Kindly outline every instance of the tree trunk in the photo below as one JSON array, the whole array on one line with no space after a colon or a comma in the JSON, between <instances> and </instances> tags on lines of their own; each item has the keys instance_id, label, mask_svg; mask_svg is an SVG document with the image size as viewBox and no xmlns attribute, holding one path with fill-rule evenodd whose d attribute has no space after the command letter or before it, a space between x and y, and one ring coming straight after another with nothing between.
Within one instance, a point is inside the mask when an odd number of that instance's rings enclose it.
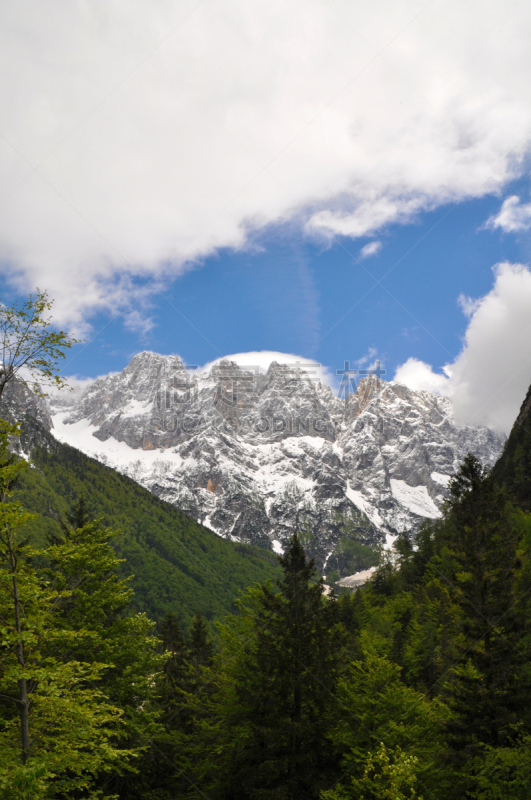
<instances>
[{"instance_id":1,"label":"tree trunk","mask_svg":"<svg viewBox=\"0 0 531 800\"><path fill-rule=\"evenodd\" d=\"M22 762L25 764L29 755L30 745L29 722L29 705L27 679L22 677L19 682L19 691L20 725L21 734L22 756ZM10 545L10 556L13 579L13 592L16 630L18 635L22 634L20 616L20 599L18 590L17 573L17 560L12 547ZM22 669L25 669L25 659L23 642L19 641L16 646L16 653L18 661Z\"/></svg>"},{"instance_id":2,"label":"tree trunk","mask_svg":"<svg viewBox=\"0 0 531 800\"><path fill-rule=\"evenodd\" d=\"M0 368L0 399L1 399L4 389L8 382L13 378L14 374L12 365L8 365L7 368L3 364Z\"/></svg>"},{"instance_id":3,"label":"tree trunk","mask_svg":"<svg viewBox=\"0 0 531 800\"><path fill-rule=\"evenodd\" d=\"M20 720L22 752L22 762L25 764L29 755L30 746L29 723L29 705L27 689L27 680L22 677L19 681Z\"/></svg>"}]
</instances>

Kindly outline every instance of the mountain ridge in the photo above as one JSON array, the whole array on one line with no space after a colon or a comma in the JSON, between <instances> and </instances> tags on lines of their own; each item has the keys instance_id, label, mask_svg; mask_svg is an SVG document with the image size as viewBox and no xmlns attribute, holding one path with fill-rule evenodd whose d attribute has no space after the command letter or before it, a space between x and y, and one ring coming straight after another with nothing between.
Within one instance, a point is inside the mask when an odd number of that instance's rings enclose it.
<instances>
[{"instance_id":1,"label":"mountain ridge","mask_svg":"<svg viewBox=\"0 0 531 800\"><path fill-rule=\"evenodd\" d=\"M272 362L266 373L222 360L203 372L190 372L177 356L164 356L146 351L135 356L123 372L98 379L70 405L53 406L54 435L133 478L158 496L185 511L223 537L280 549L293 530L300 530L308 550L323 570L344 538L375 547L403 531L415 532L426 518L437 518L446 493L446 483L469 450L491 467L502 450L505 437L483 426L456 426L449 399L368 376L345 399L334 396L331 389L312 378L311 369Z\"/></svg>"}]
</instances>

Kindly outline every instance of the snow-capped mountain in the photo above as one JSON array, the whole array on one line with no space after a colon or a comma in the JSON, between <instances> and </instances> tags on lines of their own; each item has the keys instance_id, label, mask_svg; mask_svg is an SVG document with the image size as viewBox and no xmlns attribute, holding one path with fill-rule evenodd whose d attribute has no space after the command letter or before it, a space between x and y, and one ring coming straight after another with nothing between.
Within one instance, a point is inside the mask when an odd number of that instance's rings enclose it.
<instances>
[{"instance_id":1,"label":"snow-capped mountain","mask_svg":"<svg viewBox=\"0 0 531 800\"><path fill-rule=\"evenodd\" d=\"M485 427L457 427L452 419L451 402L446 398L383 381L372 375L361 380L355 393L343 400L301 368L272 362L266 374L222 360L206 372L188 372L178 357L142 352L120 373L98 379L69 407L53 407L54 435L135 479L163 499L179 506L222 536L278 548L295 529L301 532L308 548L322 567L342 537L348 536L366 544L377 544L405 529L414 531L425 518L439 517L447 481L469 450L490 466L500 454L505 438Z\"/></svg>"}]
</instances>

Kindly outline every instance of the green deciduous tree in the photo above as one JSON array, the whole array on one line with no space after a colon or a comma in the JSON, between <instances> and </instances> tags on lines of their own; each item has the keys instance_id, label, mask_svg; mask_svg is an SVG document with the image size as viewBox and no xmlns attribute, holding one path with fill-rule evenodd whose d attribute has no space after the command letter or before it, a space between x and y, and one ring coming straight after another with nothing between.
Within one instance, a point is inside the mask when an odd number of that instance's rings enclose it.
<instances>
[{"instance_id":1,"label":"green deciduous tree","mask_svg":"<svg viewBox=\"0 0 531 800\"><path fill-rule=\"evenodd\" d=\"M0 304L0 399L7 383L13 379L21 369L25 368L33 381L33 388L40 393L43 387L52 386L60 389L68 384L58 375L59 359L64 358L66 350L78 341L63 331L57 330L53 327L51 317L47 315L53 304L49 299L46 291L37 290L35 296L31 295L23 304L7 306Z\"/></svg>"},{"instance_id":2,"label":"green deciduous tree","mask_svg":"<svg viewBox=\"0 0 531 800\"><path fill-rule=\"evenodd\" d=\"M472 786L469 792L470 797L476 800L527 800L531 795L531 739L530 735L524 735L514 743L513 747L502 747L496 748L486 747L483 751L480 758L475 760L473 772Z\"/></svg>"},{"instance_id":3,"label":"green deciduous tree","mask_svg":"<svg viewBox=\"0 0 531 800\"><path fill-rule=\"evenodd\" d=\"M116 578L117 559L109 542L114 533L90 522L80 529L67 529L63 539L37 551L26 539L23 527L29 516L11 497L14 484L28 465L8 452L8 439L17 433L14 427L0 422L0 752L0 786L5 797L14 799L82 796L97 797L97 777L109 771L125 769L141 743L141 733L150 729L151 719L141 709L148 696L157 664L150 624L140 618L120 619L117 612L125 608L130 592L123 580Z\"/></svg>"},{"instance_id":4,"label":"green deciduous tree","mask_svg":"<svg viewBox=\"0 0 531 800\"><path fill-rule=\"evenodd\" d=\"M126 760L129 753L117 749L116 744L120 731L123 712L96 686L109 666L100 659L85 662L74 658L58 659L51 652L65 636L57 623L56 611L61 603L70 601L71 593L68 589L54 587L39 571L36 562L42 555L27 542L22 530L29 517L18 503L10 501L13 488L26 465L8 452L8 438L17 434L16 428L0 422L0 699L3 703L0 718L0 785L5 797L30 798L67 796L75 790L88 790L95 775ZM76 647L91 631L71 631L68 636L70 646Z\"/></svg>"}]
</instances>

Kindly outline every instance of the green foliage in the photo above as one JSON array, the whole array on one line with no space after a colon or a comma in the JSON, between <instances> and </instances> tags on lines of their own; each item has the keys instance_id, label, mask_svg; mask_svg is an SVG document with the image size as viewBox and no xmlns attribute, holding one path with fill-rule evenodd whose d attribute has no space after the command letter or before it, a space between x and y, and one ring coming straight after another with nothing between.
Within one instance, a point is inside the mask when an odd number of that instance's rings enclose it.
<instances>
[{"instance_id":1,"label":"green foliage","mask_svg":"<svg viewBox=\"0 0 531 800\"><path fill-rule=\"evenodd\" d=\"M35 468L27 472L17 491L17 496L29 510L39 515L36 521L28 523L27 530L34 545L43 546L47 537L61 535L61 521L77 498L84 496L106 525L118 531L112 543L119 558L124 559L120 568L124 576L133 576L131 608L136 611L144 611L159 624L167 613L175 613L186 630L196 613L201 612L209 625L235 610L234 600L240 591L255 582L273 578L279 573L275 555L260 548L225 541L131 480L42 432L47 446L33 450L32 461Z\"/></svg>"},{"instance_id":2,"label":"green foliage","mask_svg":"<svg viewBox=\"0 0 531 800\"><path fill-rule=\"evenodd\" d=\"M49 641L47 649L57 658L73 658L81 662L104 661L108 666L99 683L105 694L124 711L123 726L123 737L136 744L157 729L145 704L152 694L153 674L161 668L163 659L156 655L157 640L153 635L155 625L142 613L124 615L125 610L130 611L132 592L130 579L121 577L118 572L120 562L110 544L116 532L103 527L99 521L91 521L78 528L64 526L63 539L52 544L42 552L47 565L42 567L42 572L56 591L66 596L55 603L54 610L59 630L53 643ZM73 508L70 518L75 524L87 520L85 503L82 498Z\"/></svg>"},{"instance_id":3,"label":"green foliage","mask_svg":"<svg viewBox=\"0 0 531 800\"><path fill-rule=\"evenodd\" d=\"M198 734L187 745L189 754L186 770L190 778L211 796L222 798L310 798L319 796L319 792L338 768L333 747L328 737L336 685L347 635L336 614L336 602L323 599L322 581L316 580L313 561L308 562L298 538L294 535L284 556L279 558L284 574L275 587L266 584L251 590L239 602L239 614L222 627L222 650L210 674L210 694L194 707ZM199 766L191 773L194 760Z\"/></svg>"},{"instance_id":4,"label":"green foliage","mask_svg":"<svg viewBox=\"0 0 531 800\"><path fill-rule=\"evenodd\" d=\"M361 659L352 661L339 683L337 697L340 707L332 737L339 751L344 753L342 763L347 783L341 781L346 797L356 797L367 782L368 756L382 746L387 753L399 751L407 762L415 765L415 773L426 787L431 790L440 785L443 778L440 759L442 748L438 738L441 724L450 715L444 704L404 684L399 666L392 663L382 652L386 643L377 635L366 630L361 633ZM388 796L375 794L375 798ZM335 794L329 796L334 800Z\"/></svg>"},{"instance_id":5,"label":"green foliage","mask_svg":"<svg viewBox=\"0 0 531 800\"><path fill-rule=\"evenodd\" d=\"M402 687L410 687L427 699L428 693L438 704L438 720L427 740L434 743L430 769L423 774L427 756L398 741L401 751L417 757L419 792L426 787L437 796L443 790L450 797L524 797L527 778L523 743L531 731L529 707L531 684L529 636L531 581L531 518L511 503L508 496L472 456L468 456L452 483L444 519L426 526L417 539L417 550L403 537L397 541L397 560L384 562L370 585L364 590L366 618L362 637L369 636L378 643L378 653L395 662ZM363 743L355 760L358 779L362 771ZM393 720L393 699L382 702ZM510 775L510 765L518 765L518 775ZM385 747L395 747L382 736ZM355 694L363 697L361 686Z\"/></svg>"},{"instance_id":6,"label":"green foliage","mask_svg":"<svg viewBox=\"0 0 531 800\"><path fill-rule=\"evenodd\" d=\"M470 765L469 770L472 785L470 796L476 800L527 800L531 795L531 736L526 735L512 747L486 747L483 753Z\"/></svg>"},{"instance_id":7,"label":"green foliage","mask_svg":"<svg viewBox=\"0 0 531 800\"><path fill-rule=\"evenodd\" d=\"M7 306L0 305L0 398L6 385L24 366L33 378L33 387L38 394L43 395L42 387L52 386L59 389L68 385L60 376L58 370L59 359L64 358L66 350L79 341L51 327L52 318L47 315L54 303L48 299L47 291L42 292L37 289L36 296L31 295L23 304Z\"/></svg>"},{"instance_id":8,"label":"green foliage","mask_svg":"<svg viewBox=\"0 0 531 800\"><path fill-rule=\"evenodd\" d=\"M500 486L504 486L517 505L526 511L531 511L531 386L521 407L520 412L508 438L502 455L494 467L492 473L493 480Z\"/></svg>"},{"instance_id":9,"label":"green foliage","mask_svg":"<svg viewBox=\"0 0 531 800\"><path fill-rule=\"evenodd\" d=\"M343 536L338 543L328 561L328 565L332 570L327 576L327 582L331 583L340 578L369 568L376 565L379 559L379 554L374 548L346 536ZM336 579L334 575L338 576Z\"/></svg>"},{"instance_id":10,"label":"green foliage","mask_svg":"<svg viewBox=\"0 0 531 800\"><path fill-rule=\"evenodd\" d=\"M83 792L86 797L95 797L94 782L98 775L108 770L124 768L134 752L119 746L119 740L129 733L124 704L116 705L118 680L112 680L112 670L116 669L104 647L108 614L117 605L123 606L130 594L114 575L118 562L108 542L113 533L96 529L69 532L64 541L38 551L25 538L23 528L28 519L20 504L11 500L14 485L28 466L8 453L8 437L16 435L16 428L0 422L0 634L0 786L5 797L60 798ZM151 677L141 673L147 661L139 657L142 649L154 650L135 630L135 656L129 679L144 680L144 698ZM155 662L151 659L147 670L152 675ZM118 649L127 637L112 643ZM43 565L53 563L53 570Z\"/></svg>"},{"instance_id":11,"label":"green foliage","mask_svg":"<svg viewBox=\"0 0 531 800\"><path fill-rule=\"evenodd\" d=\"M376 750L367 753L361 778L352 778L351 785L347 788L342 787L327 791L322 794L323 800L412 800L417 797L422 800L422 796L418 796L414 787L417 781L418 759L414 756L408 756L398 747L393 751L388 750L382 742Z\"/></svg>"},{"instance_id":12,"label":"green foliage","mask_svg":"<svg viewBox=\"0 0 531 800\"><path fill-rule=\"evenodd\" d=\"M14 688L22 675L26 676L31 688L31 704L29 726L31 745L23 760L21 755L19 718L11 716L3 720L0 741L2 760L0 767L0 786L17 797L19 784L27 784L31 798L70 797L77 790L93 791L95 778L102 773L125 767L133 752L119 747L123 712L111 703L103 692L90 688L91 684L97 684L106 668L105 664L60 663L49 657L44 657L41 650L33 649L31 659L26 659L23 666L6 665L1 685L3 696L15 697ZM48 634L47 629L27 626L24 631L25 643ZM3 646L9 646L9 637L3 639Z\"/></svg>"},{"instance_id":13,"label":"green foliage","mask_svg":"<svg viewBox=\"0 0 531 800\"><path fill-rule=\"evenodd\" d=\"M529 521L524 514L512 507L505 492L496 487L474 457L468 456L450 487L449 518L440 531L441 572L451 587L451 596L460 613L459 635L456 639L458 663L451 668L444 692L456 713L449 727L449 740L459 760L474 752L477 743L500 747L511 738L513 726L521 719L522 705L527 706L531 698L531 686L525 674L529 651L525 644L527 623L523 598L517 580L521 567L519 545L529 527Z\"/></svg>"},{"instance_id":14,"label":"green foliage","mask_svg":"<svg viewBox=\"0 0 531 800\"><path fill-rule=\"evenodd\" d=\"M194 781L188 776L196 774L197 768L193 758L188 758L194 750L193 744L199 734L200 722L208 715L209 701L215 679L212 669L213 661L213 649L204 620L199 614L192 623L189 638L183 635L175 615L168 614L162 623L161 634L165 660L164 667L156 679L156 698L151 700L152 705L160 711L160 724L158 730L154 731L138 764L138 774L117 776L111 782L111 788L118 793L121 800L163 800L167 798L186 797L193 792Z\"/></svg>"}]
</instances>

